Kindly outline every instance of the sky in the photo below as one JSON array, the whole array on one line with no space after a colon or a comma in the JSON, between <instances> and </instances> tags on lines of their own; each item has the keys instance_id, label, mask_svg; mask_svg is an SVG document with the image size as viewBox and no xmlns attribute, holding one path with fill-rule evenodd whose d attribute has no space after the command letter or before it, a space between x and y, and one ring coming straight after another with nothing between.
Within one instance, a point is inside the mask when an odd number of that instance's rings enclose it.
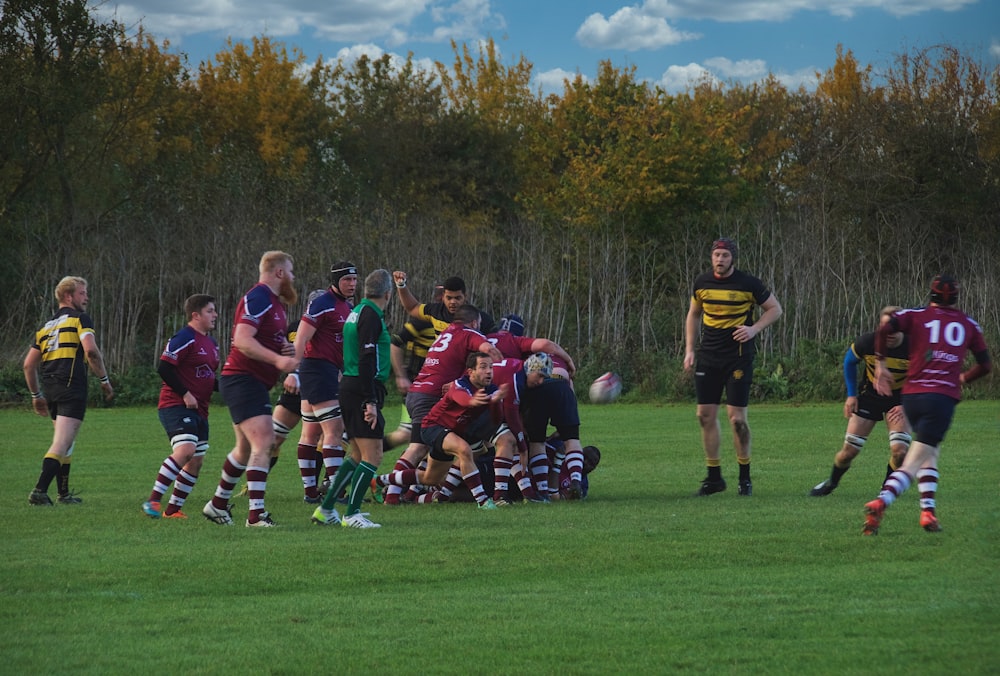
<instances>
[{"instance_id":1,"label":"sky","mask_svg":"<svg viewBox=\"0 0 1000 676\"><path fill-rule=\"evenodd\" d=\"M387 53L403 60L411 53L418 66L455 60L450 41L468 45L475 55L482 40L492 38L499 48L503 64L514 64L522 57L533 66L533 87L547 93L561 93L564 81L579 74L592 82L603 60L620 69L635 67L636 78L678 93L705 77L724 82L754 83L772 74L788 87L814 87L817 75L833 67L838 43L863 65L871 65L876 76L894 63L896 55L947 43L990 68L1000 63L1000 2L996 0L641 0L631 3L620 0L136 0L120 3L106 0L97 7L100 18L115 18L134 31L139 24L159 42L169 39L171 52L184 52L194 66L226 49L227 39L248 42L261 34L303 54L311 65L317 58L352 61L364 53L375 59Z\"/></svg>"}]
</instances>

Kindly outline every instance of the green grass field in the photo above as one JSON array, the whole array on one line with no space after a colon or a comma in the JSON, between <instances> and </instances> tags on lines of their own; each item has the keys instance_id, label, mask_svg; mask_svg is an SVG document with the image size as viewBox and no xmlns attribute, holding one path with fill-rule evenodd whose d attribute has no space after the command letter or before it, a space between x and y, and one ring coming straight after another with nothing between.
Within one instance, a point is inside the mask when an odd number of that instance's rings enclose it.
<instances>
[{"instance_id":1,"label":"green grass field","mask_svg":"<svg viewBox=\"0 0 1000 676\"><path fill-rule=\"evenodd\" d=\"M583 674L684 672L783 673L987 674L1000 672L1000 403L964 402L944 445L938 514L945 532L933 535L920 530L915 486L890 509L876 538L861 537L862 505L878 492L889 452L881 425L837 491L827 498L807 498L808 490L825 477L845 433L839 405L752 406L754 496L735 495L735 461L727 438L723 469L731 489L709 498L691 497L705 471L693 406L614 405L582 408L584 442L598 445L604 454L586 502L522 505L484 513L470 505L370 506L379 531L313 527L302 494L291 442L269 480L268 507L281 527L262 531L215 526L197 515L214 487L233 437L224 408L213 409L213 441L200 482L186 507L190 521L151 521L138 510L168 449L154 410L90 410L77 442L72 480L86 502L79 506L31 507L26 503L50 438L50 423L23 410L0 411L0 460L3 464L0 531L0 652L2 673L260 673ZM245 499L237 499L234 513L241 524L246 511Z\"/></svg>"}]
</instances>

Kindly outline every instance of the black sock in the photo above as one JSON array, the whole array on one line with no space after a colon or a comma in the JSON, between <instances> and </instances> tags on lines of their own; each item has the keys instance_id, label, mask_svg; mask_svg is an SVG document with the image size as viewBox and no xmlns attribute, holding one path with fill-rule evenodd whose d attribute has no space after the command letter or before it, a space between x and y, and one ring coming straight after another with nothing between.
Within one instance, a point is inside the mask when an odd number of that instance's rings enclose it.
<instances>
[{"instance_id":1,"label":"black sock","mask_svg":"<svg viewBox=\"0 0 1000 676\"><path fill-rule=\"evenodd\" d=\"M36 485L36 489L46 494L53 479L59 474L61 464L56 458L47 457L43 459L42 470Z\"/></svg>"},{"instance_id":2,"label":"black sock","mask_svg":"<svg viewBox=\"0 0 1000 676\"><path fill-rule=\"evenodd\" d=\"M887 464L887 469L884 481L888 479L891 474L895 471L891 465L892 464Z\"/></svg>"},{"instance_id":3,"label":"black sock","mask_svg":"<svg viewBox=\"0 0 1000 676\"><path fill-rule=\"evenodd\" d=\"M69 476L71 465L68 461L60 466L59 472L57 476L57 485L58 493L61 497L69 494Z\"/></svg>"},{"instance_id":4,"label":"black sock","mask_svg":"<svg viewBox=\"0 0 1000 676\"><path fill-rule=\"evenodd\" d=\"M739 481L750 481L750 464L748 463L746 464L738 464L739 472Z\"/></svg>"},{"instance_id":5,"label":"black sock","mask_svg":"<svg viewBox=\"0 0 1000 676\"><path fill-rule=\"evenodd\" d=\"M714 467L710 466L706 469L708 469L708 475L707 479L710 481L718 481L722 480L721 469L720 465Z\"/></svg>"},{"instance_id":6,"label":"black sock","mask_svg":"<svg viewBox=\"0 0 1000 676\"><path fill-rule=\"evenodd\" d=\"M834 465L831 472L830 481L831 486L837 486L842 477L848 470L850 466L847 466L842 468Z\"/></svg>"}]
</instances>

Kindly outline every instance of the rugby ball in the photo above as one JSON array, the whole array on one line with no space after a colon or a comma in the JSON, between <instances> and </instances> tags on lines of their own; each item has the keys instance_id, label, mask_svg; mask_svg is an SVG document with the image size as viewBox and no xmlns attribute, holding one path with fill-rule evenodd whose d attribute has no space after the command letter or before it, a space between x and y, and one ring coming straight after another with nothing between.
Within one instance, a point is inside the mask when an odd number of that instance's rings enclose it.
<instances>
[{"instance_id":1,"label":"rugby ball","mask_svg":"<svg viewBox=\"0 0 1000 676\"><path fill-rule=\"evenodd\" d=\"M612 402L618 398L622 390L622 382L618 375L612 372L607 372L595 380L591 385L589 389L589 398L592 403L599 404L604 404Z\"/></svg>"}]
</instances>

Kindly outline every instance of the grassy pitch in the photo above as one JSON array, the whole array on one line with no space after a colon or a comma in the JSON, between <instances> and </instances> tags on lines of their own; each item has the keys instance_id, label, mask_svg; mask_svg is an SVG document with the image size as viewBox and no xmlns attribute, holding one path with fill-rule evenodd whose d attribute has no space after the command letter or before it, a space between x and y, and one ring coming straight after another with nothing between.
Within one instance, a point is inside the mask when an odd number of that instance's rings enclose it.
<instances>
[{"instance_id":1,"label":"grassy pitch","mask_svg":"<svg viewBox=\"0 0 1000 676\"><path fill-rule=\"evenodd\" d=\"M938 512L944 532L932 535L919 529L916 486L891 507L876 538L861 537L862 505L877 494L888 455L885 427L879 426L837 491L825 498L808 498L808 489L826 477L845 431L840 404L752 407L754 496L736 496L736 466L727 431L722 466L730 490L707 498L692 497L705 471L693 406L614 405L581 407L584 443L597 444L604 454L586 502L515 506L485 513L468 505L368 506L381 530L361 531L311 525L298 476L292 436L269 480L267 503L280 529L244 529L246 499L235 499L236 528L217 527L198 515L214 488L233 437L224 408L213 408L212 443L201 478L186 507L190 520L151 520L139 512L168 447L154 410L90 410L77 442L71 483L85 498L82 506L31 507L26 503L52 432L48 421L21 410L0 411L0 457L4 466L0 506L0 652L5 673L135 673L163 669L178 673L480 673L994 673L1000 668L1000 406L995 402L963 402L944 444Z\"/></svg>"}]
</instances>

